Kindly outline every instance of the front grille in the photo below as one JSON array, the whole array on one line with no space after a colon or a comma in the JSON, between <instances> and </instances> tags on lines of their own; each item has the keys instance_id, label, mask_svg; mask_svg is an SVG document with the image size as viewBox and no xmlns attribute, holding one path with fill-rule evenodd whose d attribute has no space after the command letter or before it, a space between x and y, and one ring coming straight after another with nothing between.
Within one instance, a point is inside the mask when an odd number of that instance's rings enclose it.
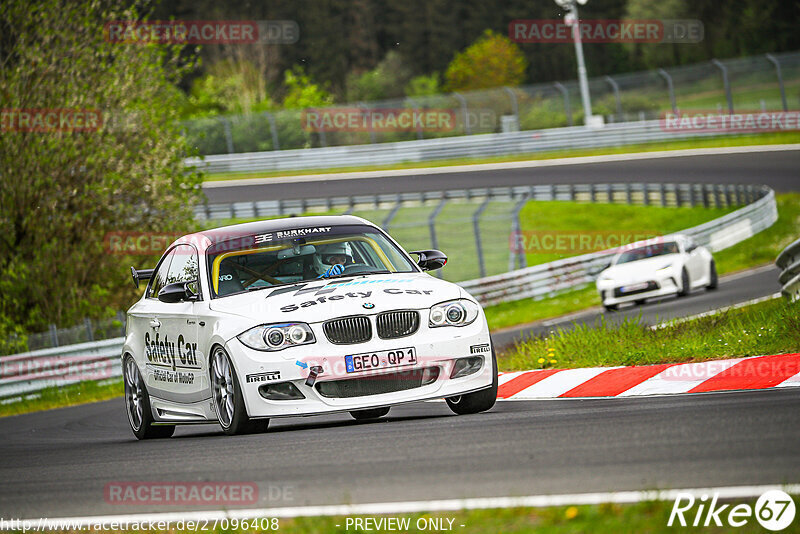
<instances>
[{"instance_id":1,"label":"front grille","mask_svg":"<svg viewBox=\"0 0 800 534\"><path fill-rule=\"evenodd\" d=\"M323 328L326 336L331 343L336 344L349 344L362 343L370 340L372 336L371 325L368 317L364 316L354 316L345 318L332 320L324 323Z\"/></svg>"},{"instance_id":2,"label":"front grille","mask_svg":"<svg viewBox=\"0 0 800 534\"><path fill-rule=\"evenodd\" d=\"M659 289L659 285L654 281L647 282L647 287L633 291L623 292L621 287L614 288L614 297L621 297L643 293L653 291Z\"/></svg>"},{"instance_id":3,"label":"front grille","mask_svg":"<svg viewBox=\"0 0 800 534\"><path fill-rule=\"evenodd\" d=\"M419 326L419 313L415 311L392 311L379 314L376 319L377 333L381 339L388 339L404 337L414 334L417 330Z\"/></svg>"},{"instance_id":4,"label":"front grille","mask_svg":"<svg viewBox=\"0 0 800 534\"><path fill-rule=\"evenodd\" d=\"M439 367L431 367L431 368L400 371L389 374L357 378L318 382L314 385L321 396L328 398L348 398L383 394L413 389L433 383L437 380L439 373Z\"/></svg>"}]
</instances>

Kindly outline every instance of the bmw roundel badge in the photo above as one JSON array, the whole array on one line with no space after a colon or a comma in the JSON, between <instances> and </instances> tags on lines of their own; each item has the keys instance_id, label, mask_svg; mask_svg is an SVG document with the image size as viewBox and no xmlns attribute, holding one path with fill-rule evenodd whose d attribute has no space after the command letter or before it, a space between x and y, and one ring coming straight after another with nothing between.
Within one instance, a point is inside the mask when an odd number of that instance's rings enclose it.
<instances>
[{"instance_id":1,"label":"bmw roundel badge","mask_svg":"<svg viewBox=\"0 0 800 534\"><path fill-rule=\"evenodd\" d=\"M367 302L362 305L364 309L373 309L375 305L372 303Z\"/></svg>"}]
</instances>

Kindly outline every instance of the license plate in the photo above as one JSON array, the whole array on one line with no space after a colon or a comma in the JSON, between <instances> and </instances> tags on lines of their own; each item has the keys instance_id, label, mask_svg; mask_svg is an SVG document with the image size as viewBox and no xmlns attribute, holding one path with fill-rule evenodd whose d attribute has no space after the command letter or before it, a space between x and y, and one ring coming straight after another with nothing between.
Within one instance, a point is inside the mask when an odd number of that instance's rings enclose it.
<instances>
[{"instance_id":1,"label":"license plate","mask_svg":"<svg viewBox=\"0 0 800 534\"><path fill-rule=\"evenodd\" d=\"M379 351L345 356L346 371L349 373L369 370L400 367L417 364L417 357L415 348L411 347L384 351Z\"/></svg>"},{"instance_id":2,"label":"license plate","mask_svg":"<svg viewBox=\"0 0 800 534\"><path fill-rule=\"evenodd\" d=\"M627 286L623 286L621 289L622 292L630 292L645 289L648 287L648 283L638 283L640 284L635 284Z\"/></svg>"}]
</instances>

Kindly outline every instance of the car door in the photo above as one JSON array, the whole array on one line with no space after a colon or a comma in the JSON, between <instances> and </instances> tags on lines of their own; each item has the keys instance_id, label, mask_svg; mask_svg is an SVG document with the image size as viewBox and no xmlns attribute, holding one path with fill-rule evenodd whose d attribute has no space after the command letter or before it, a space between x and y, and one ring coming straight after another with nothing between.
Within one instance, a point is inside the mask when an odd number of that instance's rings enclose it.
<instances>
[{"instance_id":1,"label":"car door","mask_svg":"<svg viewBox=\"0 0 800 534\"><path fill-rule=\"evenodd\" d=\"M145 347L147 363L146 383L151 395L173 402L189 404L203 400L202 392L206 385L204 359L198 349L197 300L184 300L177 302L164 302L158 299L158 292L167 285L174 283L188 283L199 300L198 255L192 245L178 245L171 250L168 268L159 267L148 294L150 318L145 337Z\"/></svg>"},{"instance_id":2,"label":"car door","mask_svg":"<svg viewBox=\"0 0 800 534\"><path fill-rule=\"evenodd\" d=\"M687 270L689 273L692 285L696 285L702 278L706 276L705 267L705 262L698 246L694 240L689 237L684 243L685 251L687 255L686 266Z\"/></svg>"}]
</instances>

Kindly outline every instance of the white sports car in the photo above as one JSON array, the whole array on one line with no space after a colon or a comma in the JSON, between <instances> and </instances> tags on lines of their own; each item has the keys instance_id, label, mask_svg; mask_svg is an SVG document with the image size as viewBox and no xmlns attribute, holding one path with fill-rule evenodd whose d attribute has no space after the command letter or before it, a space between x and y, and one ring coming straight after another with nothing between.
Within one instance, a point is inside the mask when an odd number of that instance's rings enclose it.
<instances>
[{"instance_id":1,"label":"white sports car","mask_svg":"<svg viewBox=\"0 0 800 534\"><path fill-rule=\"evenodd\" d=\"M609 266L599 274L596 283L603 305L608 310L616 310L620 304L628 302L642 303L649 298L671 295L686 296L692 289L704 286L708 289L717 289L718 279L714 260L707 248L697 245L690 237L683 235L675 235L629 245L615 255Z\"/></svg>"},{"instance_id":2,"label":"white sports car","mask_svg":"<svg viewBox=\"0 0 800 534\"><path fill-rule=\"evenodd\" d=\"M177 424L218 422L227 435L265 430L270 417L301 416L347 411L357 420L381 417L394 405L443 397L455 414L485 412L495 404L497 390L497 366L484 313L478 302L460 287L422 272L443 267L448 258L436 250L411 252L420 258L416 262L389 236L370 222L354 216L295 217L243 224L190 234L173 242L154 269L132 270L134 281L150 279L142 298L128 310L127 332L122 355L126 407L131 429L139 439L171 436Z\"/></svg>"}]
</instances>

